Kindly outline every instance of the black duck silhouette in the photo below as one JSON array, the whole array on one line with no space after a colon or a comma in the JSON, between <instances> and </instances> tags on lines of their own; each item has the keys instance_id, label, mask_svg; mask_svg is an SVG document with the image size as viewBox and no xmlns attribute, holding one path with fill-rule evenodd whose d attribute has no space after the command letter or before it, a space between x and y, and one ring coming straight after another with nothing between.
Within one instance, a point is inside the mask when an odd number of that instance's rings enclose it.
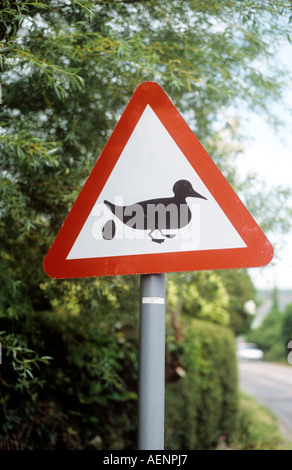
<instances>
[{"instance_id":1,"label":"black duck silhouette","mask_svg":"<svg viewBox=\"0 0 292 470\"><path fill-rule=\"evenodd\" d=\"M160 243L164 242L166 238L174 238L177 234L163 234L162 230L175 230L180 229L188 225L192 217L191 211L186 201L187 197L200 198L206 200L204 196L195 191L188 180L179 180L174 184L173 189L174 197L169 197L146 200L123 206L116 205L104 199L104 204L109 208L114 215L126 225L137 230L145 230L150 231L148 235L153 242ZM108 221L103 228L103 237L108 240L114 238L115 232L115 226L113 221ZM163 238L156 238L152 235L155 231L159 232Z\"/></svg>"}]
</instances>

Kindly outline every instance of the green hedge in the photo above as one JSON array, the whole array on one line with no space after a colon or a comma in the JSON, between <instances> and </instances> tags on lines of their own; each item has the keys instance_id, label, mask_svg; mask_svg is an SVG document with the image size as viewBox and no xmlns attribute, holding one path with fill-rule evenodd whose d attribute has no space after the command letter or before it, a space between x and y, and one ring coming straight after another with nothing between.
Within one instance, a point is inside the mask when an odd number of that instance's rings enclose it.
<instances>
[{"instance_id":1,"label":"green hedge","mask_svg":"<svg viewBox=\"0 0 292 470\"><path fill-rule=\"evenodd\" d=\"M237 365L233 332L228 328L203 321L194 320L186 331L182 358L186 371L186 376L176 382L167 384L166 388L165 411L165 448L173 450L200 449L208 449L213 447L223 438L227 443L233 440L236 430L238 406L238 386Z\"/></svg>"},{"instance_id":2,"label":"green hedge","mask_svg":"<svg viewBox=\"0 0 292 470\"><path fill-rule=\"evenodd\" d=\"M136 448L137 439L138 336L135 324L120 326L115 324L111 330L108 322L103 325L91 323L89 329L87 318L83 316L76 316L69 319L53 312L36 315L31 318L31 347L35 348L38 341L40 354L52 352L53 359L49 365L41 364L38 372L39 382L29 384L30 393L16 381L7 347L3 348L3 363L1 367L0 420L0 449L39 450L87 449L91 448L123 450ZM185 343L174 352L182 355L186 376L178 381L168 383L166 387L166 431L165 448L169 450L207 448L212 447L223 434L228 440L234 431L236 422L237 400L237 381L233 334L226 328L203 321L193 321L185 334Z\"/></svg>"}]
</instances>

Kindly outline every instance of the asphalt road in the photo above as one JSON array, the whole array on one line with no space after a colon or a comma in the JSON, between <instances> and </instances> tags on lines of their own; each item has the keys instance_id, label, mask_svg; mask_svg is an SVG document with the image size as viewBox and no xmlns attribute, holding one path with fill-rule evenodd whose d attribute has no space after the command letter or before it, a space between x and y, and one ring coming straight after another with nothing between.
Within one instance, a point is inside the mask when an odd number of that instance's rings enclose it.
<instances>
[{"instance_id":1,"label":"asphalt road","mask_svg":"<svg viewBox=\"0 0 292 470\"><path fill-rule=\"evenodd\" d=\"M271 363L261 362L247 362L239 361L239 382L241 390L252 396L260 403L268 407L278 419L283 431L288 439L292 440L292 365L279 365Z\"/></svg>"}]
</instances>

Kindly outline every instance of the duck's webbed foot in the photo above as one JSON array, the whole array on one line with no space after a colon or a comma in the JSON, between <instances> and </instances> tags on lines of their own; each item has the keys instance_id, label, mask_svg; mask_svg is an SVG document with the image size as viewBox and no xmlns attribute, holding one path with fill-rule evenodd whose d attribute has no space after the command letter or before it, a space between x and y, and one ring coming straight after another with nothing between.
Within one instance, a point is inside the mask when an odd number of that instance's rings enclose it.
<instances>
[{"instance_id":1,"label":"duck's webbed foot","mask_svg":"<svg viewBox=\"0 0 292 470\"><path fill-rule=\"evenodd\" d=\"M164 242L165 240L165 238L155 238L156 237L152 236L153 232L157 231L156 230L152 230L149 234L149 236L153 242L159 243L160 244ZM164 234L163 236L162 232L159 231L160 234L164 237Z\"/></svg>"},{"instance_id":2,"label":"duck's webbed foot","mask_svg":"<svg viewBox=\"0 0 292 470\"><path fill-rule=\"evenodd\" d=\"M175 234L163 234L163 236L164 236L171 239L175 237L177 235Z\"/></svg>"}]
</instances>

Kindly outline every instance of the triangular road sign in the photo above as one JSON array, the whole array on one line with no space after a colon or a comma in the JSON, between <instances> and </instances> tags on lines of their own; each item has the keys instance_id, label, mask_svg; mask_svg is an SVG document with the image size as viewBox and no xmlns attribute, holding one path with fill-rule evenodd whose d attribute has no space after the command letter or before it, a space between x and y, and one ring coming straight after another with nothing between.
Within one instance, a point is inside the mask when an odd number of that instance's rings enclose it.
<instances>
[{"instance_id":1,"label":"triangular road sign","mask_svg":"<svg viewBox=\"0 0 292 470\"><path fill-rule=\"evenodd\" d=\"M63 278L205 270L265 266L273 258L273 247L165 93L157 83L145 82L138 87L127 106L59 232L44 261L44 268L47 274L55 278Z\"/></svg>"}]
</instances>

